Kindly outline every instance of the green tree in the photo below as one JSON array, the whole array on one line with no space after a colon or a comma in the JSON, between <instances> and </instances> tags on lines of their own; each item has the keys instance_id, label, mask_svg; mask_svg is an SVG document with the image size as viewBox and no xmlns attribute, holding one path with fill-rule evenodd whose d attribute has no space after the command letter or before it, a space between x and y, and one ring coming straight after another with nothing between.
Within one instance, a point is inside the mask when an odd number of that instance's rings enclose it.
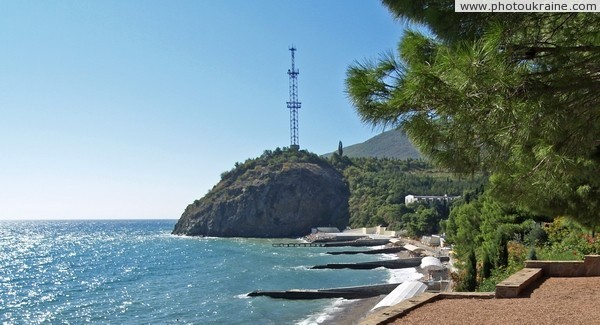
<instances>
[{"instance_id":1,"label":"green tree","mask_svg":"<svg viewBox=\"0 0 600 325\"><path fill-rule=\"evenodd\" d=\"M488 278L491 275L491 271L493 267L493 264L490 257L488 252L484 251L482 259L481 276L482 279Z\"/></svg>"},{"instance_id":2,"label":"green tree","mask_svg":"<svg viewBox=\"0 0 600 325\"><path fill-rule=\"evenodd\" d=\"M464 269L463 277L460 280L457 285L457 291L463 291L468 292L475 291L477 284L477 271L476 267L477 263L476 255L474 249L470 249L467 255L467 260Z\"/></svg>"},{"instance_id":3,"label":"green tree","mask_svg":"<svg viewBox=\"0 0 600 325\"><path fill-rule=\"evenodd\" d=\"M509 252L509 245L522 245L521 242L530 241L534 221L537 217L509 205L503 204L494 199L487 191L482 194L472 198L469 202L464 201L455 203L455 207L451 210L449 219L444 223L448 242L454 245L453 250L458 261L457 265L464 275L472 271L468 269L471 251L475 252L477 260L481 262L479 272L481 281L490 277L494 281L504 280L493 276L496 270L502 269L506 270L523 266L520 260L515 260L515 252Z\"/></svg>"},{"instance_id":4,"label":"green tree","mask_svg":"<svg viewBox=\"0 0 600 325\"><path fill-rule=\"evenodd\" d=\"M511 202L534 213L552 216L565 215L594 230L600 223L600 60L600 15L593 13L535 13L497 14L454 13L454 0L383 0L393 15L401 19L427 25L434 35L429 35L414 31L407 32L398 46L398 58L392 53L385 54L377 61L358 62L348 68L346 81L347 89L354 106L364 122L376 125L401 125L421 151L439 165L460 173L486 172L490 174L491 191L500 201Z\"/></svg>"}]
</instances>

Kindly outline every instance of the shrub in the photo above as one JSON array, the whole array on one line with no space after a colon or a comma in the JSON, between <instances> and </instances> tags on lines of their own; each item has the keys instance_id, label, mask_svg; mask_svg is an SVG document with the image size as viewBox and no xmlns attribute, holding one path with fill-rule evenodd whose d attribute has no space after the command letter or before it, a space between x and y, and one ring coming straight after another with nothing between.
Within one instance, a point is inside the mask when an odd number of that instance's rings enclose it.
<instances>
[{"instance_id":1,"label":"shrub","mask_svg":"<svg viewBox=\"0 0 600 325\"><path fill-rule=\"evenodd\" d=\"M535 246L531 246L527 257L528 260L537 260L537 256Z\"/></svg>"}]
</instances>

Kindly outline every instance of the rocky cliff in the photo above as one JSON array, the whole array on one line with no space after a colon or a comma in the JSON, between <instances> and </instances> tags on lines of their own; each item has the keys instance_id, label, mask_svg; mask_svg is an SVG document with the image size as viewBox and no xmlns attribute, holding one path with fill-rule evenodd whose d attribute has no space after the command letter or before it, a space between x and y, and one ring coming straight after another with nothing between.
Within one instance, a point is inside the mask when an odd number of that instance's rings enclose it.
<instances>
[{"instance_id":1,"label":"rocky cliff","mask_svg":"<svg viewBox=\"0 0 600 325\"><path fill-rule=\"evenodd\" d=\"M309 233L312 227L323 226L333 226L344 229L348 223L349 217L348 207L349 189L342 175L327 163L314 155L305 153L300 158L282 159L291 154L278 152L247 162L222 176L222 180L205 196L187 207L174 229L173 234L197 236L282 238L303 236Z\"/></svg>"}]
</instances>

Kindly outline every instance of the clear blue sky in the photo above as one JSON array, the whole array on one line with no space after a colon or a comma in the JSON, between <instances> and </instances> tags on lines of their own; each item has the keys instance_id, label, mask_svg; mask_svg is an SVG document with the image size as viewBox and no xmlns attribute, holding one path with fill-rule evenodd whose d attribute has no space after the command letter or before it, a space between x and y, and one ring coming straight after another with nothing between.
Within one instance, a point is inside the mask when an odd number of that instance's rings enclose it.
<instances>
[{"instance_id":1,"label":"clear blue sky","mask_svg":"<svg viewBox=\"0 0 600 325\"><path fill-rule=\"evenodd\" d=\"M259 156L266 149L289 146L288 74L291 43L297 47L296 60L301 108L299 115L301 148L320 154L336 150L340 140L346 145L363 142L379 131L362 124L344 93L345 70L354 61L372 58L395 47L406 25L395 21L378 0L259 0L255 1L231 0L168 0L22 1L0 2L0 191L0 219L145 218L178 218L188 204L204 195L219 181L221 172L233 168L235 163Z\"/></svg>"}]
</instances>

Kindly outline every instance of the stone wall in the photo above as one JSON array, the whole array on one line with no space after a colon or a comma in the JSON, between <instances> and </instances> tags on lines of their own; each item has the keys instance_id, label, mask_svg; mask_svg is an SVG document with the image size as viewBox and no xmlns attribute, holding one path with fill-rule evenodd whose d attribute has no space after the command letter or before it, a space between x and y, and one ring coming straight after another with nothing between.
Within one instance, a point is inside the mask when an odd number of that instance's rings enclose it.
<instances>
[{"instance_id":1,"label":"stone wall","mask_svg":"<svg viewBox=\"0 0 600 325\"><path fill-rule=\"evenodd\" d=\"M526 268L541 268L545 277L572 277L595 276L600 276L600 255L586 255L583 261L548 261L528 260L526 263Z\"/></svg>"}]
</instances>

